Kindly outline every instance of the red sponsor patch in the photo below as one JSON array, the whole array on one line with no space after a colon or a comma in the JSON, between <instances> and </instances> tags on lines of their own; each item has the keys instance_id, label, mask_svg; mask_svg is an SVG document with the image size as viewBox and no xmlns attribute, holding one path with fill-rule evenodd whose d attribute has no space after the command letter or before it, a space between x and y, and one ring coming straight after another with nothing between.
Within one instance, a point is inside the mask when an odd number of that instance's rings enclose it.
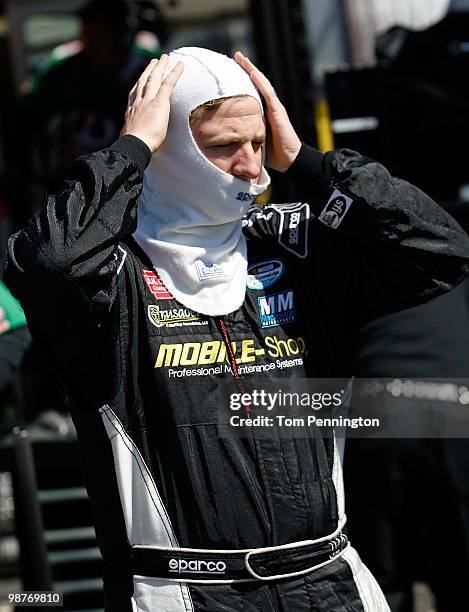
<instances>
[{"instance_id":1,"label":"red sponsor patch","mask_svg":"<svg viewBox=\"0 0 469 612\"><path fill-rule=\"evenodd\" d=\"M143 277L151 293L159 300L168 300L173 299L173 297L163 284L155 272L143 269L142 271Z\"/></svg>"}]
</instances>

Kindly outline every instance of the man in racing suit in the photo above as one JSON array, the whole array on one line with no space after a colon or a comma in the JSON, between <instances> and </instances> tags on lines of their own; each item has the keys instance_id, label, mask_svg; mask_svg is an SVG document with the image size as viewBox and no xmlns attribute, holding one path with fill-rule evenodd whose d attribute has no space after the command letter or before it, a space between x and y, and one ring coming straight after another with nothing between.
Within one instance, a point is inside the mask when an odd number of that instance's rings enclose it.
<instances>
[{"instance_id":1,"label":"man in racing suit","mask_svg":"<svg viewBox=\"0 0 469 612\"><path fill-rule=\"evenodd\" d=\"M348 377L350 373L349 348L353 331L382 313L409 307L449 289L464 277L469 261L469 240L457 223L416 187L391 177L383 166L346 149L324 155L306 145L287 147L297 139L282 106L264 76L240 55L237 59L264 96L272 143L267 150L267 161L305 188L305 202L251 208L242 225L247 247L247 283L240 308L223 315L202 315L175 298L151 258L134 239L137 206L145 169L165 138L169 112L169 97L183 69L180 63L163 79L168 57L148 67L131 94L123 135L111 147L75 161L64 189L50 197L47 207L10 240L6 281L25 309L32 335L56 368L74 404L74 417L83 450L88 490L95 509L96 530L104 560L106 610L185 611L388 611L380 590L341 531L345 522L340 460L333 439L316 435L301 438L277 436L218 437L217 407L210 400L218 381L235 378L241 389L252 378ZM207 266L201 272L218 274L218 266Z\"/></svg>"}]
</instances>

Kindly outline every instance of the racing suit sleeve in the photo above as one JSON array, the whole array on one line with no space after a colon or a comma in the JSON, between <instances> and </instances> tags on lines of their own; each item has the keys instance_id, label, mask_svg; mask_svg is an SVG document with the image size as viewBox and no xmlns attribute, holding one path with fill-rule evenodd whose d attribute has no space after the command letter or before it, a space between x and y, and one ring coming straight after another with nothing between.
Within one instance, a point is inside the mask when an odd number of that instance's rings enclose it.
<instances>
[{"instance_id":1,"label":"racing suit sleeve","mask_svg":"<svg viewBox=\"0 0 469 612\"><path fill-rule=\"evenodd\" d=\"M458 285L469 271L469 238L459 224L427 195L407 182L391 176L384 166L351 150L344 149L324 154L304 144L297 158L286 174L298 184L315 217L321 222L319 232L326 235L326 242L333 248L341 248L346 257L352 258L353 264L349 304L349 324L354 330L383 314L400 310L426 301Z\"/></svg>"},{"instance_id":2,"label":"racing suit sleeve","mask_svg":"<svg viewBox=\"0 0 469 612\"><path fill-rule=\"evenodd\" d=\"M4 278L13 295L19 299L26 315L31 333L57 369L69 390L74 384L76 392L74 400L83 396L78 381L86 381L96 369L106 347L112 340L109 323L117 291L118 275L126 252L118 245L135 231L137 200L141 190L144 170L151 157L150 149L138 138L128 135L120 138L109 148L78 159L71 167L69 177L60 191L49 197L47 205L30 220L27 226L9 239L8 258ZM96 402L106 403L110 398L93 397ZM66 379L69 372L74 372L73 380Z\"/></svg>"}]
</instances>

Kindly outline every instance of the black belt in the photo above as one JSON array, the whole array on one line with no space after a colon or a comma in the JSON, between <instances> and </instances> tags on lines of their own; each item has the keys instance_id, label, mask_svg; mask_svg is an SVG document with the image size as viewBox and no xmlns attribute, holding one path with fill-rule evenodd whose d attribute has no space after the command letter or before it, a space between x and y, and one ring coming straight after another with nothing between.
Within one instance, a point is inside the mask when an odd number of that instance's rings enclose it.
<instances>
[{"instance_id":1,"label":"black belt","mask_svg":"<svg viewBox=\"0 0 469 612\"><path fill-rule=\"evenodd\" d=\"M307 573L333 560L345 550L348 540L346 535L341 532L330 539L320 542L301 542L282 546L239 551L214 551L194 549L170 549L135 547L131 548L133 572L134 575L182 580L209 582L241 580L275 580Z\"/></svg>"}]
</instances>

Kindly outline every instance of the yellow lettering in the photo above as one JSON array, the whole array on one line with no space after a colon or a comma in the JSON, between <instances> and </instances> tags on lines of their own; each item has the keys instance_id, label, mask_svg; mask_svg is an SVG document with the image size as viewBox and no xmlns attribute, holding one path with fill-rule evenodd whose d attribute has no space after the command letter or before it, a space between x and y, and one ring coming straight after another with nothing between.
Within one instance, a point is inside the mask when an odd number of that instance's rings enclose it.
<instances>
[{"instance_id":1,"label":"yellow lettering","mask_svg":"<svg viewBox=\"0 0 469 612\"><path fill-rule=\"evenodd\" d=\"M289 350L289 355L291 354L295 354L294 355L299 353L299 348L297 343L294 339L290 339L287 341L287 345Z\"/></svg>"},{"instance_id":2,"label":"yellow lettering","mask_svg":"<svg viewBox=\"0 0 469 612\"><path fill-rule=\"evenodd\" d=\"M240 363L245 363L255 361L255 355L254 340L250 339L246 339L242 341L241 354Z\"/></svg>"},{"instance_id":3,"label":"yellow lettering","mask_svg":"<svg viewBox=\"0 0 469 612\"><path fill-rule=\"evenodd\" d=\"M183 349L180 360L180 365L186 366L198 364L198 359L201 347L201 343L184 343Z\"/></svg>"},{"instance_id":4,"label":"yellow lettering","mask_svg":"<svg viewBox=\"0 0 469 612\"><path fill-rule=\"evenodd\" d=\"M285 350L285 354L288 355L288 351L287 342L284 340L278 340L276 336L275 337L275 341L278 347L280 357L284 357L284 352Z\"/></svg>"},{"instance_id":5,"label":"yellow lettering","mask_svg":"<svg viewBox=\"0 0 469 612\"><path fill-rule=\"evenodd\" d=\"M270 350L267 351L268 355L274 358L280 357L279 356L279 352L275 342L275 337L266 336L265 339L265 343L266 345Z\"/></svg>"},{"instance_id":6,"label":"yellow lettering","mask_svg":"<svg viewBox=\"0 0 469 612\"><path fill-rule=\"evenodd\" d=\"M221 362L225 360L226 358L226 347L224 342L220 342L220 345L218 354L216 360L217 362Z\"/></svg>"},{"instance_id":7,"label":"yellow lettering","mask_svg":"<svg viewBox=\"0 0 469 612\"><path fill-rule=\"evenodd\" d=\"M158 368L163 366L175 366L179 365L182 349L182 344L161 344L158 353L154 368Z\"/></svg>"},{"instance_id":8,"label":"yellow lettering","mask_svg":"<svg viewBox=\"0 0 469 612\"><path fill-rule=\"evenodd\" d=\"M201 348L200 353L198 360L198 364L205 365L215 363L219 351L220 341L208 341L203 343Z\"/></svg>"},{"instance_id":9,"label":"yellow lettering","mask_svg":"<svg viewBox=\"0 0 469 612\"><path fill-rule=\"evenodd\" d=\"M226 350L226 346L224 342L220 342L220 348L216 361L219 362L225 361L229 362L229 357ZM231 342L231 344L232 350L234 355L236 355L236 342Z\"/></svg>"},{"instance_id":10,"label":"yellow lettering","mask_svg":"<svg viewBox=\"0 0 469 612\"><path fill-rule=\"evenodd\" d=\"M218 362L229 361L225 343L221 341L209 341L202 343L191 342L182 344L160 344L154 368L173 366L189 366L198 364L207 365ZM236 358L236 342L231 343L232 350L235 357L236 363L242 364L256 361L256 357L267 353L270 357L275 358L306 353L305 340L301 337L281 340L274 336L265 336L264 341L265 348L256 348L254 339L243 339L240 348L240 356Z\"/></svg>"},{"instance_id":11,"label":"yellow lettering","mask_svg":"<svg viewBox=\"0 0 469 612\"><path fill-rule=\"evenodd\" d=\"M268 336L264 338L265 344L268 348L267 354L274 358L286 356L295 355L299 353L302 354L305 352L305 343L304 339L300 337L296 338L290 338L286 340L281 340L276 337L278 336Z\"/></svg>"},{"instance_id":12,"label":"yellow lettering","mask_svg":"<svg viewBox=\"0 0 469 612\"><path fill-rule=\"evenodd\" d=\"M297 340L299 348L301 354L305 353L305 348L306 348L304 339L301 337L300 336Z\"/></svg>"}]
</instances>

